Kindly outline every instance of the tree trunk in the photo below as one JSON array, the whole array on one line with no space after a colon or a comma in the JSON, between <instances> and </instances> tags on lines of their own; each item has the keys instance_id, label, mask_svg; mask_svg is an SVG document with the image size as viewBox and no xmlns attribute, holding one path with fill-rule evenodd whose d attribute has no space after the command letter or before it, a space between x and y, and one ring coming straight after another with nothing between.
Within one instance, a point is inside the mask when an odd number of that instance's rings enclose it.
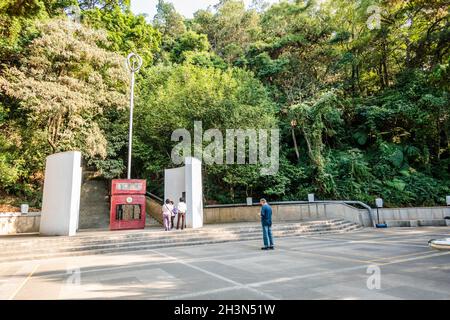
<instances>
[{"instance_id":1,"label":"tree trunk","mask_svg":"<svg viewBox=\"0 0 450 320\"><path fill-rule=\"evenodd\" d=\"M295 130L294 127L291 127L292 139L293 139L294 147L297 159L298 161L300 156L299 153L298 146L295 134Z\"/></svg>"}]
</instances>

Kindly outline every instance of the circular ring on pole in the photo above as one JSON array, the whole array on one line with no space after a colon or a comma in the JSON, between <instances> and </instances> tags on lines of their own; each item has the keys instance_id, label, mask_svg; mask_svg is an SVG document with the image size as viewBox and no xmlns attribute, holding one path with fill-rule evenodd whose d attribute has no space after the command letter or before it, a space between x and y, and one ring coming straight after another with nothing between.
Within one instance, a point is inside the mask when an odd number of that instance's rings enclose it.
<instances>
[{"instance_id":1,"label":"circular ring on pole","mask_svg":"<svg viewBox=\"0 0 450 320\"><path fill-rule=\"evenodd\" d=\"M129 70L133 73L138 72L142 66L143 62L142 58L139 55L135 53L130 53L127 58L127 66Z\"/></svg>"}]
</instances>

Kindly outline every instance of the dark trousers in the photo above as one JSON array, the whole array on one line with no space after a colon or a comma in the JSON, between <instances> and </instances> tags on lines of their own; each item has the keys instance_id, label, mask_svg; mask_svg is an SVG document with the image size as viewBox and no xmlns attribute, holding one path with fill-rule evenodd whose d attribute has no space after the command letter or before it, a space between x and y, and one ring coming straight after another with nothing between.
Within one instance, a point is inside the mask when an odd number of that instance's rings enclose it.
<instances>
[{"instance_id":1,"label":"dark trousers","mask_svg":"<svg viewBox=\"0 0 450 320\"><path fill-rule=\"evenodd\" d=\"M170 229L173 229L174 227L174 220L175 216L172 215L171 218L171 225Z\"/></svg>"},{"instance_id":2,"label":"dark trousers","mask_svg":"<svg viewBox=\"0 0 450 320\"><path fill-rule=\"evenodd\" d=\"M182 231L185 227L186 219L185 220L186 213L180 213L179 211L178 216L177 225L177 229L179 229L180 222L180 218L182 221L181 229Z\"/></svg>"}]
</instances>

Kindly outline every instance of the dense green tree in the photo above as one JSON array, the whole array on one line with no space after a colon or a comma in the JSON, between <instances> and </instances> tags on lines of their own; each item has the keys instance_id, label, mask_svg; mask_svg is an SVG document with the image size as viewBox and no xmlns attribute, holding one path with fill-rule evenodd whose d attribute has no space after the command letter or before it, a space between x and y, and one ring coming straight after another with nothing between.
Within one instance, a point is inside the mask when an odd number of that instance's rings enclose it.
<instances>
[{"instance_id":1,"label":"dense green tree","mask_svg":"<svg viewBox=\"0 0 450 320\"><path fill-rule=\"evenodd\" d=\"M214 68L204 68L187 64L176 66L160 66L153 69L143 84L138 106L137 129L138 140L135 149L141 175L154 177L155 181L162 182L163 168L173 165L170 158L172 148L176 143L171 141L171 134L175 129L184 128L192 132L194 121L202 121L204 131L213 128L220 129L225 136L225 130L229 128L272 128L276 123L273 106L264 87L250 73L237 69L231 69L224 71ZM218 181L227 199L233 198L237 193L239 188L244 188L241 182L246 179L246 185L255 184L259 177L259 168L255 166L239 166L213 165L206 167L205 171L210 181ZM205 188L209 198L217 198L207 185Z\"/></svg>"},{"instance_id":2,"label":"dense green tree","mask_svg":"<svg viewBox=\"0 0 450 320\"><path fill-rule=\"evenodd\" d=\"M130 5L130 0L78 0L79 7L83 10L99 9L102 10L115 10L116 7L119 7L124 10L129 9Z\"/></svg>"},{"instance_id":3,"label":"dense green tree","mask_svg":"<svg viewBox=\"0 0 450 320\"><path fill-rule=\"evenodd\" d=\"M40 35L34 39L26 49L26 54L20 60L20 66L3 69L0 76L0 100L9 105L8 124L0 127L2 134L14 137L18 151L22 151L18 158L9 162L23 163L36 170L41 169L46 156L52 153L76 149L81 150L87 160L98 157L103 158L107 156L105 132L99 126L104 114L109 110L124 110L127 105L127 91L128 77L123 64L124 60L120 55L104 50L98 45L107 41L104 33L87 29L81 26L74 29L65 20L53 20L36 25ZM0 143L3 164L9 161L2 152L8 153L12 146L3 139ZM13 172L20 169L15 168L8 179L9 183L2 187L10 187L17 183L17 179L22 178L26 181L29 177L20 177ZM27 161L33 162L37 158L37 169ZM29 171L25 173L37 174Z\"/></svg>"},{"instance_id":4,"label":"dense green tree","mask_svg":"<svg viewBox=\"0 0 450 320\"><path fill-rule=\"evenodd\" d=\"M163 37L168 38L175 38L182 34L186 31L186 27L184 22L184 18L176 11L172 3L162 0L158 0L157 8L157 12L153 20L155 27L162 33Z\"/></svg>"},{"instance_id":5,"label":"dense green tree","mask_svg":"<svg viewBox=\"0 0 450 320\"><path fill-rule=\"evenodd\" d=\"M104 45L108 50L116 52L126 56L131 52L136 52L142 57L146 66L150 66L153 61L155 53L159 50L161 39L160 33L154 28L146 22L145 17L141 15L137 16L132 13L129 8L124 10L121 6L117 5L108 10L101 9L96 7L89 10L83 11L83 23L98 29L104 29L108 31L108 37L109 43Z\"/></svg>"},{"instance_id":6,"label":"dense green tree","mask_svg":"<svg viewBox=\"0 0 450 320\"><path fill-rule=\"evenodd\" d=\"M192 31L187 31L189 32L184 33L179 37L175 41L171 52L172 56L172 61L179 63L185 61L187 56L191 53L208 52L210 48L210 45L206 36L204 35L198 34Z\"/></svg>"},{"instance_id":7,"label":"dense green tree","mask_svg":"<svg viewBox=\"0 0 450 320\"><path fill-rule=\"evenodd\" d=\"M216 14L204 10L197 12L194 16L194 20L192 25L195 31L202 33L207 34L212 46L217 53L228 62L234 62L244 54L253 41L257 40L260 31L259 16L255 10L246 10L244 1L240 0L225 0L220 2L215 6Z\"/></svg>"},{"instance_id":8,"label":"dense green tree","mask_svg":"<svg viewBox=\"0 0 450 320\"><path fill-rule=\"evenodd\" d=\"M33 37L34 31L34 22L39 19L45 19L56 16L61 14L66 7L76 4L76 0L24 0L20 1L16 0L2 0L0 3L0 63L6 62L13 63L17 61L19 54L23 48Z\"/></svg>"}]
</instances>

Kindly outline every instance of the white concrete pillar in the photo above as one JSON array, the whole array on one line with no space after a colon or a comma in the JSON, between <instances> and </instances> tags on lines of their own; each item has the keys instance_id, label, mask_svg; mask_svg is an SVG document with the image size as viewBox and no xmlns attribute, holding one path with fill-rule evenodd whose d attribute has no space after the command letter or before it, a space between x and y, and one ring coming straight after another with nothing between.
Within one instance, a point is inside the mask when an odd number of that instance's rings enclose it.
<instances>
[{"instance_id":1,"label":"white concrete pillar","mask_svg":"<svg viewBox=\"0 0 450 320\"><path fill-rule=\"evenodd\" d=\"M40 225L40 233L44 235L71 236L75 235L78 227L82 169L81 166L81 153L77 151L54 154L48 157L46 161L45 177L42 210Z\"/></svg>"},{"instance_id":2,"label":"white concrete pillar","mask_svg":"<svg viewBox=\"0 0 450 320\"><path fill-rule=\"evenodd\" d=\"M185 199L187 207L186 224L187 228L199 228L203 227L203 202L202 179L202 162L196 158L188 157L185 160L185 166L171 169L166 169L165 172L164 200L171 198L177 206L180 197L185 193Z\"/></svg>"},{"instance_id":3,"label":"white concrete pillar","mask_svg":"<svg viewBox=\"0 0 450 320\"><path fill-rule=\"evenodd\" d=\"M193 157L189 157L185 159L185 175L186 193L187 215L186 219L187 227L194 228L199 228L203 227L203 202L202 179L202 162L198 159Z\"/></svg>"}]
</instances>

